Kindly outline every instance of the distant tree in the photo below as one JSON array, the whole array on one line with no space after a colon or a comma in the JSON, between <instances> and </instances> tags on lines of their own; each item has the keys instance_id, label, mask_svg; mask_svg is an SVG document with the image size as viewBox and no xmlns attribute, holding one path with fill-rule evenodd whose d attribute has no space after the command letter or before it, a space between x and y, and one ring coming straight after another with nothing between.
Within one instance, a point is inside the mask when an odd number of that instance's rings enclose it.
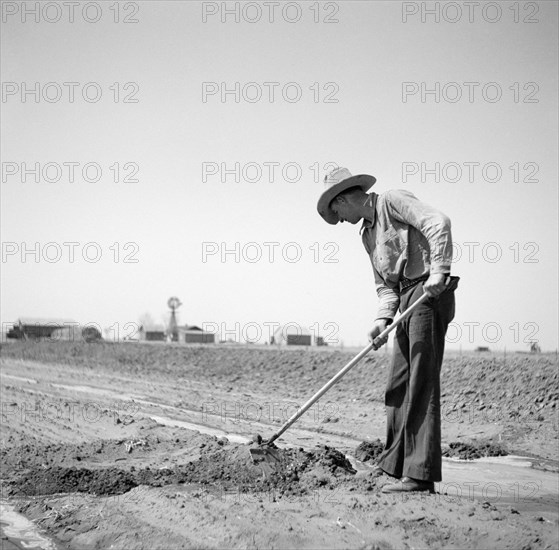
<instances>
[{"instance_id":1,"label":"distant tree","mask_svg":"<svg viewBox=\"0 0 559 550\"><path fill-rule=\"evenodd\" d=\"M148 312L146 312L141 315L140 315L138 320L140 327L149 327L154 325L155 323L153 316Z\"/></svg>"},{"instance_id":2,"label":"distant tree","mask_svg":"<svg viewBox=\"0 0 559 550\"><path fill-rule=\"evenodd\" d=\"M533 353L540 353L541 351L541 349L537 341L532 341L527 344L530 346L530 352Z\"/></svg>"},{"instance_id":3,"label":"distant tree","mask_svg":"<svg viewBox=\"0 0 559 550\"><path fill-rule=\"evenodd\" d=\"M170 314L168 313L164 313L160 315L161 322L165 328L166 332L169 332L170 324Z\"/></svg>"},{"instance_id":4,"label":"distant tree","mask_svg":"<svg viewBox=\"0 0 559 550\"><path fill-rule=\"evenodd\" d=\"M84 340L88 343L100 341L103 339L100 331L96 328L91 326L86 326L81 331L81 335Z\"/></svg>"}]
</instances>

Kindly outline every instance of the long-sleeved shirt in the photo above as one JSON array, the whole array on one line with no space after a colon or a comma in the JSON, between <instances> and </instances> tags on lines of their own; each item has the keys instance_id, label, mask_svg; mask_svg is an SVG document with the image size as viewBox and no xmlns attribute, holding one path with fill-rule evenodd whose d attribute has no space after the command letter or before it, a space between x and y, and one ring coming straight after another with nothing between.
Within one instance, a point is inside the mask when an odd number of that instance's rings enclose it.
<instances>
[{"instance_id":1,"label":"long-sleeved shirt","mask_svg":"<svg viewBox=\"0 0 559 550\"><path fill-rule=\"evenodd\" d=\"M379 303L376 319L393 319L400 303L399 283L402 278L413 279L436 273L448 274L451 270L452 252L451 224L448 217L434 208L420 201L410 192L403 190L392 190L380 195L371 193L368 205L374 209L374 221L364 220L361 229L362 239L372 264Z\"/></svg>"}]
</instances>

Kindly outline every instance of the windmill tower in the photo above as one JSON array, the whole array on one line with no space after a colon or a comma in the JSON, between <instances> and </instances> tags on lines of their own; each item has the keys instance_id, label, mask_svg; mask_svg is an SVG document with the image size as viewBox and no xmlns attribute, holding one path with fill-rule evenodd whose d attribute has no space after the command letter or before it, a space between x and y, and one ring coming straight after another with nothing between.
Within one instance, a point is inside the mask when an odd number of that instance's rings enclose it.
<instances>
[{"instance_id":1,"label":"windmill tower","mask_svg":"<svg viewBox=\"0 0 559 550\"><path fill-rule=\"evenodd\" d=\"M173 342L178 341L178 326L176 318L176 311L182 304L178 297L172 297L168 299L167 304L171 311L170 320L167 332Z\"/></svg>"}]
</instances>

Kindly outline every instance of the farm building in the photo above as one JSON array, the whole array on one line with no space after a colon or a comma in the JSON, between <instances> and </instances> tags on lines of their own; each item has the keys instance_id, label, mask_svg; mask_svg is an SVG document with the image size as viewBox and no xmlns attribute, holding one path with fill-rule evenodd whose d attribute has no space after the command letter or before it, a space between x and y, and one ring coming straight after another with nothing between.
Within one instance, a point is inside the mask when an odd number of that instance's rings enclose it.
<instances>
[{"instance_id":1,"label":"farm building","mask_svg":"<svg viewBox=\"0 0 559 550\"><path fill-rule=\"evenodd\" d=\"M185 343L215 343L215 334L205 331L199 327L195 325L186 325L182 327L178 326L178 341Z\"/></svg>"},{"instance_id":2,"label":"farm building","mask_svg":"<svg viewBox=\"0 0 559 550\"><path fill-rule=\"evenodd\" d=\"M176 335L176 339L172 337L169 329L162 325L147 325L141 327L139 331L140 340L147 341L164 341L169 342L174 341L182 343L215 343L215 334L207 332L195 325L191 325L177 326L174 331Z\"/></svg>"},{"instance_id":3,"label":"farm building","mask_svg":"<svg viewBox=\"0 0 559 550\"><path fill-rule=\"evenodd\" d=\"M162 325L142 325L139 330L139 339L145 341L166 341L167 337L166 328Z\"/></svg>"},{"instance_id":4,"label":"farm building","mask_svg":"<svg viewBox=\"0 0 559 550\"><path fill-rule=\"evenodd\" d=\"M73 331L78 325L76 321L65 319L51 319L23 317L16 321L11 329L7 333L7 338L28 340L31 339L37 340L44 339L54 339L54 336L62 330Z\"/></svg>"},{"instance_id":5,"label":"farm building","mask_svg":"<svg viewBox=\"0 0 559 550\"><path fill-rule=\"evenodd\" d=\"M298 325L293 323L278 327L274 333L272 343L279 345L287 345L310 346L313 344L313 337L310 331L304 327Z\"/></svg>"}]
</instances>

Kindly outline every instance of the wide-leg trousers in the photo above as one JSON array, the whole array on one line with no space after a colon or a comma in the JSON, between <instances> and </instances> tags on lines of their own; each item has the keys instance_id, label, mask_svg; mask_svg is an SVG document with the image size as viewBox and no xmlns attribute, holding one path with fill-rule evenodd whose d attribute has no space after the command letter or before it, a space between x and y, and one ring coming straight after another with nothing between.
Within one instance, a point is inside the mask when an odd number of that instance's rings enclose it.
<instances>
[{"instance_id":1,"label":"wide-leg trousers","mask_svg":"<svg viewBox=\"0 0 559 550\"><path fill-rule=\"evenodd\" d=\"M385 449L377 464L386 472L397 478L405 476L420 480L437 482L442 480L440 385L440 373L443 357L446 331L455 314L455 299L454 292L458 283L458 277L453 277L447 289L436 298L429 298L398 326L395 332L394 349L385 396L385 403L387 411L387 432ZM423 294L423 281L401 293L400 302L400 311L404 311Z\"/></svg>"}]
</instances>

